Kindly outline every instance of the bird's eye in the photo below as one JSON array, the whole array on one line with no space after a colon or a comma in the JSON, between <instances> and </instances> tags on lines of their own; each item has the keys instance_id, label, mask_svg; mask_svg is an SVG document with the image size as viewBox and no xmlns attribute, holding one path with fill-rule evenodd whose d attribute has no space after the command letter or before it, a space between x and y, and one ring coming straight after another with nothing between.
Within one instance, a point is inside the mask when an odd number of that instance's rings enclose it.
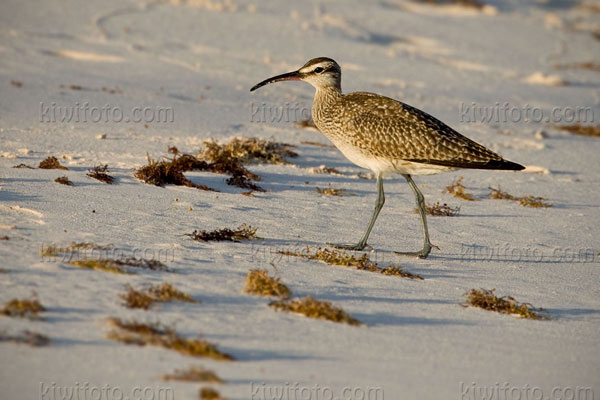
<instances>
[{"instance_id":1,"label":"bird's eye","mask_svg":"<svg viewBox=\"0 0 600 400\"><path fill-rule=\"evenodd\" d=\"M324 68L320 67L318 67L314 69L315 74L316 73L320 73L324 71Z\"/></svg>"}]
</instances>

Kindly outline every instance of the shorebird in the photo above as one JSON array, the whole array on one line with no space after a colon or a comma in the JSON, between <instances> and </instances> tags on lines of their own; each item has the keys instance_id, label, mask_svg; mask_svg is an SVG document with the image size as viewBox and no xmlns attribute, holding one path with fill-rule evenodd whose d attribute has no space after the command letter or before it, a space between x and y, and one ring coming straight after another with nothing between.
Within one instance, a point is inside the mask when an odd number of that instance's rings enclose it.
<instances>
[{"instance_id":1,"label":"shorebird","mask_svg":"<svg viewBox=\"0 0 600 400\"><path fill-rule=\"evenodd\" d=\"M385 201L383 178L391 174L399 174L405 178L414 193L422 225L424 240L423 250L415 252L395 252L399 254L426 258L435 246L431 244L428 231L424 198L411 175L429 175L458 169L523 170L522 165L506 160L494 152L462 135L441 121L418 109L394 99L368 92L341 93L341 68L333 59L325 57L313 58L297 70L269 78L251 87L250 92L270 83L289 80L300 80L311 84L316 90L312 108L312 117L317 128L354 164L370 170L375 174L378 194L374 210L364 234L357 244L328 244L338 248L350 250L363 250L367 245L368 238Z\"/></svg>"}]
</instances>

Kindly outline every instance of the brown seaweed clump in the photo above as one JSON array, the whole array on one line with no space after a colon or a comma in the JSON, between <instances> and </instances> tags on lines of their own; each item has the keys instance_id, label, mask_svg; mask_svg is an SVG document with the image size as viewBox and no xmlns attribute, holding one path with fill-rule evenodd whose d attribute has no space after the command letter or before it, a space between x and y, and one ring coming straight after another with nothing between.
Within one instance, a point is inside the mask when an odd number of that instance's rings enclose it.
<instances>
[{"instance_id":1,"label":"brown seaweed clump","mask_svg":"<svg viewBox=\"0 0 600 400\"><path fill-rule=\"evenodd\" d=\"M424 3L434 5L456 5L465 7L470 8L478 9L482 9L484 6L480 1L476 0L412 0L417 2Z\"/></svg>"},{"instance_id":2,"label":"brown seaweed clump","mask_svg":"<svg viewBox=\"0 0 600 400\"><path fill-rule=\"evenodd\" d=\"M267 271L263 269L252 269L246 277L245 282L244 293L253 294L263 296L272 296L287 299L290 297L291 293L290 289L277 278L269 276Z\"/></svg>"},{"instance_id":3,"label":"brown seaweed clump","mask_svg":"<svg viewBox=\"0 0 600 400\"><path fill-rule=\"evenodd\" d=\"M349 267L353 267L365 271L378 273L389 276L395 276L419 280L423 280L422 277L403 270L401 267L392 265L381 268L374 262L370 260L369 256L365 253L358 257L349 253L337 250L316 248L313 253L308 246L305 252L278 251L279 254L304 258L312 260L316 260L324 262L330 265Z\"/></svg>"},{"instance_id":4,"label":"brown seaweed clump","mask_svg":"<svg viewBox=\"0 0 600 400\"><path fill-rule=\"evenodd\" d=\"M445 191L451 194L455 197L468 201L479 201L474 198L472 194L466 192L466 189L462 182L464 178L461 176L460 178L453 180L452 184L446 187Z\"/></svg>"},{"instance_id":5,"label":"brown seaweed clump","mask_svg":"<svg viewBox=\"0 0 600 400\"><path fill-rule=\"evenodd\" d=\"M0 331L0 342L11 342L21 344L26 344L33 347L39 347L48 345L50 343L50 339L45 335L36 332L25 330L21 334L15 335L7 335Z\"/></svg>"},{"instance_id":6,"label":"brown seaweed clump","mask_svg":"<svg viewBox=\"0 0 600 400\"><path fill-rule=\"evenodd\" d=\"M160 377L162 380L169 381L174 380L178 381L191 382L202 382L221 383L225 382L213 371L202 367L191 367L183 370L177 369L171 374L166 374Z\"/></svg>"},{"instance_id":7,"label":"brown seaweed clump","mask_svg":"<svg viewBox=\"0 0 600 400\"><path fill-rule=\"evenodd\" d=\"M39 163L39 168L44 169L57 169L68 170L68 168L61 165L56 157L52 156L48 157Z\"/></svg>"},{"instance_id":8,"label":"brown seaweed clump","mask_svg":"<svg viewBox=\"0 0 600 400\"><path fill-rule=\"evenodd\" d=\"M199 395L199 399L202 400L224 400L226 399L222 397L218 391L213 388L209 387L205 387L200 389Z\"/></svg>"},{"instance_id":9,"label":"brown seaweed clump","mask_svg":"<svg viewBox=\"0 0 600 400\"><path fill-rule=\"evenodd\" d=\"M83 258L85 259L69 261L69 264L83 268L119 274L129 274L136 273L128 268L158 271L169 271L165 264L157 260L140 258L112 259L107 258L91 259Z\"/></svg>"},{"instance_id":10,"label":"brown seaweed clump","mask_svg":"<svg viewBox=\"0 0 600 400\"><path fill-rule=\"evenodd\" d=\"M562 125L557 128L571 133L576 135L596 137L600 137L600 125L585 125L578 123L571 125Z\"/></svg>"},{"instance_id":11,"label":"brown seaweed clump","mask_svg":"<svg viewBox=\"0 0 600 400\"><path fill-rule=\"evenodd\" d=\"M108 169L108 165L106 163L104 166L100 165L95 167L87 172L86 175L90 177L105 183L108 184L113 184L114 182L114 177L107 174Z\"/></svg>"},{"instance_id":12,"label":"brown seaweed clump","mask_svg":"<svg viewBox=\"0 0 600 400\"><path fill-rule=\"evenodd\" d=\"M245 224L241 224L238 228L234 230L227 228L210 231L201 231L195 230L192 234L188 235L194 240L199 241L230 241L237 242L255 239L257 239L256 233L257 229Z\"/></svg>"},{"instance_id":13,"label":"brown seaweed clump","mask_svg":"<svg viewBox=\"0 0 600 400\"><path fill-rule=\"evenodd\" d=\"M127 286L127 292L120 296L125 302L125 306L129 308L139 308L147 310L154 304L158 302L171 302L175 301L193 303L198 303L198 301L194 299L188 294L177 289L168 283L164 283L161 285L153 285L145 290L137 290L130 286Z\"/></svg>"},{"instance_id":14,"label":"brown seaweed clump","mask_svg":"<svg viewBox=\"0 0 600 400\"><path fill-rule=\"evenodd\" d=\"M432 205L428 204L425 205L425 210L428 215L435 216L454 216L458 215L460 211L460 207L456 207L454 208L449 206L445 203L441 206L439 202ZM414 211L416 213L420 212L416 208Z\"/></svg>"},{"instance_id":15,"label":"brown seaweed clump","mask_svg":"<svg viewBox=\"0 0 600 400\"><path fill-rule=\"evenodd\" d=\"M490 192L489 196L494 199L502 199L515 201L522 205L526 207L541 208L548 208L553 206L551 204L544 202L545 198L541 197L535 197L531 195L524 196L520 197L514 196L504 191L499 188L498 189L490 187Z\"/></svg>"},{"instance_id":16,"label":"brown seaweed clump","mask_svg":"<svg viewBox=\"0 0 600 400\"><path fill-rule=\"evenodd\" d=\"M334 322L359 326L364 324L349 315L342 309L331 304L331 302L321 301L309 296L302 299L288 301L284 300L276 301L270 303L269 306L275 309L304 315L310 318L319 319L323 319Z\"/></svg>"},{"instance_id":17,"label":"brown seaweed clump","mask_svg":"<svg viewBox=\"0 0 600 400\"><path fill-rule=\"evenodd\" d=\"M507 314L517 315L523 318L530 319L550 319L538 313L543 310L534 308L531 304L518 302L513 298L509 296L497 297L494 293L495 289L490 290L484 289L471 289L464 294L467 296L465 307L471 306L480 308L491 311Z\"/></svg>"},{"instance_id":18,"label":"brown seaweed clump","mask_svg":"<svg viewBox=\"0 0 600 400\"><path fill-rule=\"evenodd\" d=\"M212 162L219 162L223 160L235 159L243 164L250 163L283 164L290 164L287 158L294 158L299 155L291 149L293 146L289 144L269 141L258 138L234 138L227 143L223 144L219 144L212 140L204 141L204 149L200 154L200 158L208 160Z\"/></svg>"},{"instance_id":19,"label":"brown seaweed clump","mask_svg":"<svg viewBox=\"0 0 600 400\"><path fill-rule=\"evenodd\" d=\"M125 321L118 318L112 318L107 322L114 328L108 334L109 339L128 344L133 344L141 346L149 345L161 347L173 350L185 355L210 358L216 360L229 361L233 360L233 357L219 350L216 345L200 338L192 339L188 339L181 336L172 329L157 322L151 323L140 322L136 320Z\"/></svg>"},{"instance_id":20,"label":"brown seaweed clump","mask_svg":"<svg viewBox=\"0 0 600 400\"><path fill-rule=\"evenodd\" d=\"M169 160L157 161L148 157L148 164L140 168L135 171L135 177L146 183L163 187L167 184L171 184L196 188L209 191L218 191L205 185L200 185L196 184L185 177L184 172L193 171L202 171L223 174L228 174L232 176L226 182L230 185L236 186L257 191L264 191L264 189L251 181L256 180L261 180L259 176L250 172L242 165L240 160L225 154L221 157L210 162L198 158L192 155L179 153L176 148L169 148L174 157Z\"/></svg>"},{"instance_id":21,"label":"brown seaweed clump","mask_svg":"<svg viewBox=\"0 0 600 400\"><path fill-rule=\"evenodd\" d=\"M180 153L176 147L169 147L169 153L173 154L173 158L169 160L158 161L152 160L149 156L147 165L136 170L135 176L146 183L162 186L166 184L172 184L193 187L205 190L217 191L204 185L197 185L186 178L182 173L195 170L230 175L226 182L229 185L235 186L253 191L264 192L265 190L254 182L261 180L260 176L249 171L244 165L250 163L290 164L287 158L297 157L297 153L291 150L291 145L263 140L256 138L235 138L227 143L219 144L212 140L205 141L203 150L196 156Z\"/></svg>"},{"instance_id":22,"label":"brown seaweed clump","mask_svg":"<svg viewBox=\"0 0 600 400\"><path fill-rule=\"evenodd\" d=\"M72 181L69 180L67 176L63 176L55 179L55 182L65 185L72 186L74 185Z\"/></svg>"},{"instance_id":23,"label":"brown seaweed clump","mask_svg":"<svg viewBox=\"0 0 600 400\"><path fill-rule=\"evenodd\" d=\"M197 170L207 170L208 164L204 161L199 160L193 156L182 154L184 155L175 154L171 160L155 161L148 156L148 164L136 170L134 176L139 179L148 184L163 187L168 184L191 187L209 191L218 191L205 185L199 185L194 183L185 177L183 173L188 171Z\"/></svg>"},{"instance_id":24,"label":"brown seaweed clump","mask_svg":"<svg viewBox=\"0 0 600 400\"><path fill-rule=\"evenodd\" d=\"M17 317L22 318L35 319L39 318L39 313L46 311L46 309L40 302L34 293L31 298L27 299L14 299L4 304L4 307L0 311L0 315L4 315L10 317Z\"/></svg>"},{"instance_id":25,"label":"brown seaweed clump","mask_svg":"<svg viewBox=\"0 0 600 400\"><path fill-rule=\"evenodd\" d=\"M132 269L142 269L146 270L170 272L165 264L158 260L132 257L124 258L109 258L105 257L93 258L88 258L85 253L80 253L84 250L96 250L99 252L110 250L112 246L104 246L91 242L74 242L65 247L58 246L53 244L43 246L39 253L44 257L53 257L62 256L62 260L72 265L84 268L120 274L133 273Z\"/></svg>"},{"instance_id":26,"label":"brown seaweed clump","mask_svg":"<svg viewBox=\"0 0 600 400\"><path fill-rule=\"evenodd\" d=\"M322 188L316 187L316 191L320 194L328 196L335 196L342 197L350 193L346 189L328 188Z\"/></svg>"}]
</instances>

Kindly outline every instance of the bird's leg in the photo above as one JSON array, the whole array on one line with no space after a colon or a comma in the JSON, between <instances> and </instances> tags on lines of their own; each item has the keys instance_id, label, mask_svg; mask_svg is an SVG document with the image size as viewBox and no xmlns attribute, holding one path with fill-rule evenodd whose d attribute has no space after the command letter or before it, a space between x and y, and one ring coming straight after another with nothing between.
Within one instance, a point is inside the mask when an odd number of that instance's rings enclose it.
<instances>
[{"instance_id":1,"label":"bird's leg","mask_svg":"<svg viewBox=\"0 0 600 400\"><path fill-rule=\"evenodd\" d=\"M402 176L406 179L412 190L415 195L417 205L421 220L424 236L424 246L422 250L417 252L394 252L401 255L415 256L421 258L427 258L432 248L434 247L439 250L437 246L432 245L429 238L427 223L426 219L425 204L424 198L417 186L414 182L412 178L409 174L403 174Z\"/></svg>"},{"instance_id":2,"label":"bird's leg","mask_svg":"<svg viewBox=\"0 0 600 400\"><path fill-rule=\"evenodd\" d=\"M338 244L326 243L329 245L336 248L350 250L363 250L367 245L367 241L376 220L385 202L385 197L383 187L383 182L382 175L378 173L377 178L377 188L378 192L374 210L365 232L360 241L356 245L346 244Z\"/></svg>"}]
</instances>

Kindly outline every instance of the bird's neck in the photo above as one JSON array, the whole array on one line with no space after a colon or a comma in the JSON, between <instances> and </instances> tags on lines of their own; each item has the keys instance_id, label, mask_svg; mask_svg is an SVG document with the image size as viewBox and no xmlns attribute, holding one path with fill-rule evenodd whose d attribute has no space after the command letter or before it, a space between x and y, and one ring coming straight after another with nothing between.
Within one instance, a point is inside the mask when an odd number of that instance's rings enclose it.
<instances>
[{"instance_id":1,"label":"bird's neck","mask_svg":"<svg viewBox=\"0 0 600 400\"><path fill-rule=\"evenodd\" d=\"M329 86L325 87L321 87L316 89L313 105L313 108L326 108L330 106L336 102L340 99L342 95L341 88L338 86Z\"/></svg>"},{"instance_id":2,"label":"bird's neck","mask_svg":"<svg viewBox=\"0 0 600 400\"><path fill-rule=\"evenodd\" d=\"M330 111L342 97L341 87L329 86L316 89L315 95L312 107L312 117L315 124L320 131L325 134L327 130L326 127L331 121L332 114Z\"/></svg>"}]
</instances>

